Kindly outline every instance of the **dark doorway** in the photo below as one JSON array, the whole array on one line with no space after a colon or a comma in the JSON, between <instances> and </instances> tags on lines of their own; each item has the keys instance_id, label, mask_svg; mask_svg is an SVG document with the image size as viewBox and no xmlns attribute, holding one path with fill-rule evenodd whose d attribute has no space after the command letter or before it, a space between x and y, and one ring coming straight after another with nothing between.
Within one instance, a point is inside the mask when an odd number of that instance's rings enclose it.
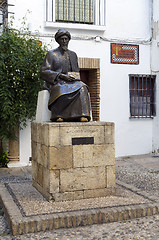
<instances>
[{"instance_id":1,"label":"dark doorway","mask_svg":"<svg viewBox=\"0 0 159 240\"><path fill-rule=\"evenodd\" d=\"M100 88L98 81L98 74L97 69L80 69L80 72L81 80L88 86L90 94L91 102L92 111L93 121L99 121L99 106L100 102L99 97L99 86Z\"/></svg>"}]
</instances>

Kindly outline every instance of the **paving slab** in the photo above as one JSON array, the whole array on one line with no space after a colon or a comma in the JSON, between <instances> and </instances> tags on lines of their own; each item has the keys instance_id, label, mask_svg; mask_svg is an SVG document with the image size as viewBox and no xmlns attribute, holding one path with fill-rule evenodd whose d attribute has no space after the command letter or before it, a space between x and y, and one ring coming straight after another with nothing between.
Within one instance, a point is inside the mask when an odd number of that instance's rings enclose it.
<instances>
[{"instance_id":1,"label":"paving slab","mask_svg":"<svg viewBox=\"0 0 159 240\"><path fill-rule=\"evenodd\" d=\"M130 162L134 162L134 165L138 165L146 168L146 169L158 171L159 169L159 154L144 154L146 155L130 156L126 157L116 158L116 164L122 166L126 165L125 164L125 162L130 163Z\"/></svg>"},{"instance_id":2,"label":"paving slab","mask_svg":"<svg viewBox=\"0 0 159 240\"><path fill-rule=\"evenodd\" d=\"M122 182L118 180L117 183L117 195L105 197L71 201L59 202L48 202L32 185L31 181L0 183L0 199L8 222L10 226L11 232L14 235L24 234L55 229L90 225L97 224L114 222L131 219L159 214L159 205L158 198L154 196L149 197L147 193L136 188L128 184Z\"/></svg>"}]
</instances>

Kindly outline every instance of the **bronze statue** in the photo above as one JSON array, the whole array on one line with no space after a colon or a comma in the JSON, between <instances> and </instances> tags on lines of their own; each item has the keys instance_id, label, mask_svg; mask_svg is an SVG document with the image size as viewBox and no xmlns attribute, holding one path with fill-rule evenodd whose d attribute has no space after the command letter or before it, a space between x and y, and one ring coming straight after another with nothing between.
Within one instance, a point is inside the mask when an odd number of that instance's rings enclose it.
<instances>
[{"instance_id":1,"label":"bronze statue","mask_svg":"<svg viewBox=\"0 0 159 240\"><path fill-rule=\"evenodd\" d=\"M55 49L48 52L46 56L42 65L41 73L42 79L45 81L44 88L50 91L50 97L48 105L49 110L51 110L51 121L89 121L91 118L91 114L90 99L87 85L83 83L80 79L77 56L75 52L68 50L68 44L71 38L70 33L64 29L59 29L55 35L55 39L59 46L59 47Z\"/></svg>"}]
</instances>

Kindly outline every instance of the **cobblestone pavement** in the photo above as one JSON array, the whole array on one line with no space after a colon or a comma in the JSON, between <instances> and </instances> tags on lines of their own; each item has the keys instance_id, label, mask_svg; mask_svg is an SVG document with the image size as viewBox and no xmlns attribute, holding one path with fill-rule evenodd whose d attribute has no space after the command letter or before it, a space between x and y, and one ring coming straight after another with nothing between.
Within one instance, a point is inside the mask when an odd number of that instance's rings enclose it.
<instances>
[{"instance_id":1,"label":"cobblestone pavement","mask_svg":"<svg viewBox=\"0 0 159 240\"><path fill-rule=\"evenodd\" d=\"M151 195L158 196L159 196L159 157L154 156L152 157L149 155L144 155L136 157L135 156L124 158L120 158L116 160L116 178L123 182L134 185L137 188L145 191Z\"/></svg>"},{"instance_id":2,"label":"cobblestone pavement","mask_svg":"<svg viewBox=\"0 0 159 240\"><path fill-rule=\"evenodd\" d=\"M55 239L60 240L76 240L85 239L98 240L102 239L115 240L143 240L159 240L159 215L137 219L120 222L117 222L105 224L82 227L67 229L62 229L44 232L33 234L29 234L18 236L11 236L1 208L0 206L0 239L9 240L38 240L42 239L49 240ZM141 156L137 156L124 158L120 158L116 159L116 178L126 183L131 184L140 189L145 191L151 195L159 196L159 157L153 157L150 155L145 155ZM31 179L31 173L30 168L23 168L18 171L18 169L12 170L0 171L0 182L18 181Z\"/></svg>"}]
</instances>

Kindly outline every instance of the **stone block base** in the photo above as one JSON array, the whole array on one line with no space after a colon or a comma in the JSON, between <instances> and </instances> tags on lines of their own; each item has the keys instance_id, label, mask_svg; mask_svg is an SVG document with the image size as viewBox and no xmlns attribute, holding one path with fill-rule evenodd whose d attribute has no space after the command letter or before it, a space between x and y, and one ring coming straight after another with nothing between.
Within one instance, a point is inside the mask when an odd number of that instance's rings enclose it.
<instances>
[{"instance_id":1,"label":"stone block base","mask_svg":"<svg viewBox=\"0 0 159 240\"><path fill-rule=\"evenodd\" d=\"M59 201L74 200L86 198L102 197L115 194L115 160L114 137L114 124L102 122L74 123L47 123L49 122L42 123L32 122L32 163L33 185L46 199L50 200Z\"/></svg>"}]
</instances>

